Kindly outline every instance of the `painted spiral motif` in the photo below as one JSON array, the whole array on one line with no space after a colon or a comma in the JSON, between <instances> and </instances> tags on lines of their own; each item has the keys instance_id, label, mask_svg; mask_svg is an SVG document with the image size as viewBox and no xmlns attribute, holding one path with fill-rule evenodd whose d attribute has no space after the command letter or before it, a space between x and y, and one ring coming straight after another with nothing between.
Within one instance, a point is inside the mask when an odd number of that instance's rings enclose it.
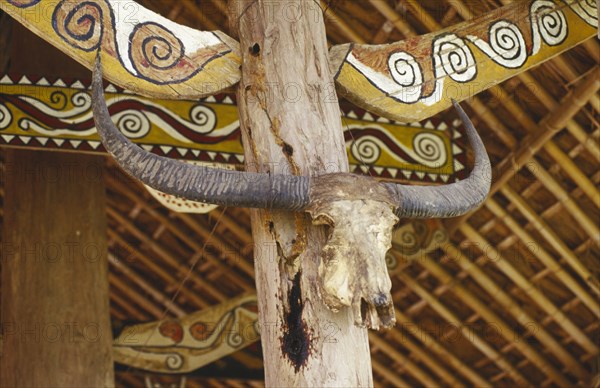
<instances>
[{"instance_id":1,"label":"painted spiral motif","mask_svg":"<svg viewBox=\"0 0 600 388\"><path fill-rule=\"evenodd\" d=\"M466 44L463 39L454 34L445 34L436 38L433 44L436 72L436 77L440 78L440 70L447 75L454 81L462 83L472 81L476 76L477 72L476 63L472 51Z\"/></svg>"},{"instance_id":2,"label":"painted spiral motif","mask_svg":"<svg viewBox=\"0 0 600 388\"><path fill-rule=\"evenodd\" d=\"M231 347L236 348L242 345L244 341L242 337L239 333L235 331L231 331L227 337L227 342Z\"/></svg>"},{"instance_id":3,"label":"painted spiral motif","mask_svg":"<svg viewBox=\"0 0 600 388\"><path fill-rule=\"evenodd\" d=\"M494 61L502 66L509 68L518 68L522 66L527 59L526 45L523 34L516 25L505 20L500 20L491 25L489 31L489 43L473 36L467 36L473 43Z\"/></svg>"},{"instance_id":4,"label":"painted spiral motif","mask_svg":"<svg viewBox=\"0 0 600 388\"><path fill-rule=\"evenodd\" d=\"M2 130L10 126L10 125L12 121L12 116L10 111L4 104L0 104L0 130Z\"/></svg>"},{"instance_id":5,"label":"painted spiral motif","mask_svg":"<svg viewBox=\"0 0 600 388\"><path fill-rule=\"evenodd\" d=\"M206 106L201 104L197 104L191 108L189 113L190 119L192 125L188 125L190 129L198 133L207 134L211 132L216 128L217 122L217 115L213 110Z\"/></svg>"},{"instance_id":6,"label":"painted spiral motif","mask_svg":"<svg viewBox=\"0 0 600 388\"><path fill-rule=\"evenodd\" d=\"M568 27L565 15L561 9L553 2L549 0L537 0L531 4L530 12L533 40L532 55L536 54L541 48L541 39L550 46L555 46L560 44L567 38L568 32Z\"/></svg>"},{"instance_id":7,"label":"painted spiral motif","mask_svg":"<svg viewBox=\"0 0 600 388\"><path fill-rule=\"evenodd\" d=\"M416 234L412 228L408 228L400 232L400 236L398 242L399 242L398 247L400 254L405 256L409 256L419 251L420 247L419 241Z\"/></svg>"},{"instance_id":8,"label":"painted spiral motif","mask_svg":"<svg viewBox=\"0 0 600 388\"><path fill-rule=\"evenodd\" d=\"M184 360L182 356L178 354L171 354L166 357L165 362L166 365L168 369L173 370L177 370L181 368L183 366Z\"/></svg>"},{"instance_id":9,"label":"painted spiral motif","mask_svg":"<svg viewBox=\"0 0 600 388\"><path fill-rule=\"evenodd\" d=\"M444 165L447 160L447 154L443 140L438 136L431 133L425 132L419 134L414 137L413 142L415 157L419 162L430 167L439 167Z\"/></svg>"},{"instance_id":10,"label":"painted spiral motif","mask_svg":"<svg viewBox=\"0 0 600 388\"><path fill-rule=\"evenodd\" d=\"M398 261L395 255L394 255L389 252L388 252L385 257L385 263L388 270L388 271L392 271L396 269L398 266Z\"/></svg>"},{"instance_id":11,"label":"painted spiral motif","mask_svg":"<svg viewBox=\"0 0 600 388\"><path fill-rule=\"evenodd\" d=\"M566 1L574 12L588 24L594 27L598 27L598 21L597 4L596 0L587 0L576 3L570 3Z\"/></svg>"},{"instance_id":12,"label":"painted spiral motif","mask_svg":"<svg viewBox=\"0 0 600 388\"><path fill-rule=\"evenodd\" d=\"M92 100L90 95L86 92L79 92L75 94L71 97L71 101L73 105L77 108L79 108L78 110L82 112L91 108L92 104Z\"/></svg>"},{"instance_id":13,"label":"painted spiral motif","mask_svg":"<svg viewBox=\"0 0 600 388\"><path fill-rule=\"evenodd\" d=\"M76 2L64 0L55 8L52 18L53 27L56 33L66 42L72 46L87 52L95 51L99 48L103 38L104 31L104 27L107 21L103 20L106 13L111 13L110 8L101 5L97 2L86 1L82 2Z\"/></svg>"},{"instance_id":14,"label":"painted spiral motif","mask_svg":"<svg viewBox=\"0 0 600 388\"><path fill-rule=\"evenodd\" d=\"M405 103L414 103L418 101L421 96L423 84L423 75L420 66L413 56L405 52L397 52L390 55L388 62L389 71L393 79L400 87L398 91L391 94L396 98Z\"/></svg>"},{"instance_id":15,"label":"painted spiral motif","mask_svg":"<svg viewBox=\"0 0 600 388\"><path fill-rule=\"evenodd\" d=\"M352 143L351 152L353 156L359 163L366 164L372 164L376 162L381 155L381 148L377 141L369 136L366 136L356 140L353 144Z\"/></svg>"},{"instance_id":16,"label":"painted spiral motif","mask_svg":"<svg viewBox=\"0 0 600 388\"><path fill-rule=\"evenodd\" d=\"M173 68L181 64L185 51L182 41L176 37L173 33L164 27L154 22L147 22L136 25L130 36L130 40L131 44L129 53L131 62L136 71L145 77L152 78L156 78L156 74Z\"/></svg>"},{"instance_id":17,"label":"painted spiral motif","mask_svg":"<svg viewBox=\"0 0 600 388\"><path fill-rule=\"evenodd\" d=\"M52 17L52 26L57 35L65 42L74 48L88 52L94 52L101 48L103 52L118 59L126 70L134 76L159 85L182 83L201 71L206 63L230 51L216 33L199 31L172 22L132 2L105 0L90 0L78 2L70 0L62 0L55 7Z\"/></svg>"},{"instance_id":18,"label":"painted spiral motif","mask_svg":"<svg viewBox=\"0 0 600 388\"><path fill-rule=\"evenodd\" d=\"M56 105L55 109L58 111L64 110L65 109L67 105L68 99L66 95L63 91L55 91L51 93L49 100L53 105Z\"/></svg>"},{"instance_id":19,"label":"painted spiral motif","mask_svg":"<svg viewBox=\"0 0 600 388\"><path fill-rule=\"evenodd\" d=\"M141 138L147 135L151 128L150 120L148 118L144 113L134 110L128 109L130 110L125 110L113 116L113 120L116 120L118 129L127 137L133 139Z\"/></svg>"}]
</instances>

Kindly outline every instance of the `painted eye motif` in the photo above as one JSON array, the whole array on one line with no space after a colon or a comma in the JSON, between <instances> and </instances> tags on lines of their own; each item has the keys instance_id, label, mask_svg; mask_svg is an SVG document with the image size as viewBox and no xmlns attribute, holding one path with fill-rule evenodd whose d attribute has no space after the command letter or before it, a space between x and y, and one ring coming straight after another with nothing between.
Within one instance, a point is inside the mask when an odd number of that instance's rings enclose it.
<instances>
[{"instance_id":1,"label":"painted eye motif","mask_svg":"<svg viewBox=\"0 0 600 388\"><path fill-rule=\"evenodd\" d=\"M183 338L183 329L181 325L177 322L172 321L168 321L163 323L159 327L159 331L162 336L167 337L174 341L176 343L180 343Z\"/></svg>"}]
</instances>

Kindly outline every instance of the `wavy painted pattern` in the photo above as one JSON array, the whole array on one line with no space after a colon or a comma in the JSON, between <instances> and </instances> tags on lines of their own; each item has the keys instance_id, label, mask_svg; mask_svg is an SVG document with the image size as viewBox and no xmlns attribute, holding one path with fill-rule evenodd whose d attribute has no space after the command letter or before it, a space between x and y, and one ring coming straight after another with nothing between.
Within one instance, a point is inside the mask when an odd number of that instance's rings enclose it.
<instances>
[{"instance_id":1,"label":"wavy painted pattern","mask_svg":"<svg viewBox=\"0 0 600 388\"><path fill-rule=\"evenodd\" d=\"M201 101L151 99L138 96L109 84L105 87L109 110L117 127L133 141L149 151L174 158L236 166L243 163L243 149L241 143L237 110L234 100L225 95L208 97ZM435 119L420 123L400 124L358 109L344 107L342 121L351 167L354 172L395 180L435 183L454 182L465 170L460 123L445 123ZM54 80L2 76L0 80L0 144L33 147L72 149L84 151L103 151L94 126L87 82ZM186 208L185 204L174 198L165 199L175 207ZM190 209L200 210L205 207L190 203Z\"/></svg>"}]
</instances>

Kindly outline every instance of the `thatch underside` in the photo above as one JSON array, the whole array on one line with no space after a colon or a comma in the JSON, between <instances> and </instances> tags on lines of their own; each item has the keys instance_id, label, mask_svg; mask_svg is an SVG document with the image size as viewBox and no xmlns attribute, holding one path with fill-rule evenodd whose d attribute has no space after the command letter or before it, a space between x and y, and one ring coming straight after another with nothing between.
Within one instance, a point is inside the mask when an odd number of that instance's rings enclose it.
<instances>
[{"instance_id":1,"label":"thatch underside","mask_svg":"<svg viewBox=\"0 0 600 388\"><path fill-rule=\"evenodd\" d=\"M599 373L600 320L598 308L600 288L599 216L600 104L597 86L600 45L594 38L534 69L462 103L481 134L494 167L494 194L475 214L443 222L451 234L449 243L416 261L404 260L399 249L394 252L400 267L393 274L393 288L398 324L394 330L370 333L374 376L378 386L450 386L457 381L467 386L479 386L482 381L494 386L513 386L514 375L520 375L536 386L560 386L549 371L553 369L574 383L583 378L590 387ZM116 328L124 322L143 322L190 313L254 289L252 243L247 210L221 207L204 216L171 213L151 198L148 193L108 162L108 206L110 262L111 312ZM413 34L422 34L475 17L510 1L383 1L354 1L338 0L324 3L330 44L354 41L381 43L397 41ZM261 353L257 345L228 357L187 377L187 386L261 386ZM203 15L193 1L142 1L145 6L179 23L202 29L227 31L225 2L218 0L202 1ZM117 370L118 386L142 386L147 373L124 367ZM577 100L567 93L589 93L583 106L573 105ZM178 378L152 375L152 382L175 382ZM197 263L191 276L185 278L192 263ZM526 155L529 146L535 155ZM549 133L554 124L559 130Z\"/></svg>"}]
</instances>

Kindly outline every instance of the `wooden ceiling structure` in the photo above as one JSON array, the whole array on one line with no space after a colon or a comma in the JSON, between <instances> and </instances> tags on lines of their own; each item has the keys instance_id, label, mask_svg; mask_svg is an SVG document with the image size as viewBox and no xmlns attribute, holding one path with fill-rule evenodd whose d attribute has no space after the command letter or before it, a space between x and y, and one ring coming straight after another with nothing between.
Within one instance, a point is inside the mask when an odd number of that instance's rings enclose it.
<instances>
[{"instance_id":1,"label":"wooden ceiling structure","mask_svg":"<svg viewBox=\"0 0 600 388\"><path fill-rule=\"evenodd\" d=\"M595 37L546 63L466 100L463 105L483 138L493 165L492 193L480 210L459 218L444 220L442 224L449 237L438 249L408 259L405 248L412 238L417 246L424 234L397 235L390 257L394 263L392 278L397 321L395 329L370 333L373 370L376 386L566 386L600 386L600 205L600 145L600 44ZM107 158L106 183L112 320L116 332L126 324L183 316L254 290L253 246L247 209L219 208L204 216L171 212L161 206L138 183L127 177ZM321 1L331 45L349 42L382 44L441 29L478 16L511 2L507 0L440 0L420 2L412 0ZM186 386L262 386L261 349L258 343L184 377ZM177 22L198 29L228 31L226 1L220 0L143 1L139 3ZM166 385L181 383L181 376L161 376L117 365L117 386L142 386L149 381Z\"/></svg>"}]
</instances>

